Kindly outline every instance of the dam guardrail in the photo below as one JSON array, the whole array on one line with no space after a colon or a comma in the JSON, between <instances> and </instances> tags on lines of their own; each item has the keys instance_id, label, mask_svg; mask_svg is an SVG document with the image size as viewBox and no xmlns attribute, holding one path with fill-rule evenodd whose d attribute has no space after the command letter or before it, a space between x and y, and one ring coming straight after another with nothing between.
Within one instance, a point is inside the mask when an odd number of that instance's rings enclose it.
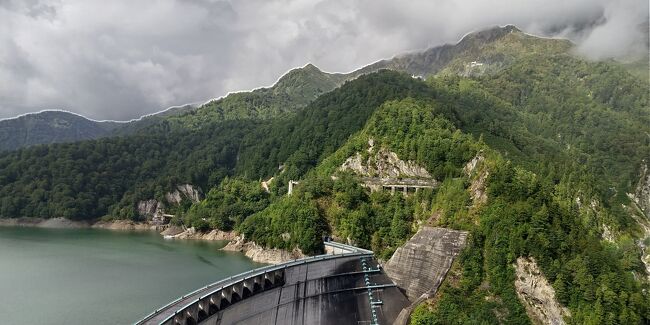
<instances>
[{"instance_id":1,"label":"dam guardrail","mask_svg":"<svg viewBox=\"0 0 650 325\"><path fill-rule=\"evenodd\" d=\"M201 300L222 290L237 284L265 274L286 269L292 267L314 262L353 256L374 255L372 251L353 246L331 241L323 241L327 252L328 247L334 252L331 254L325 254L298 259L280 264L267 266L247 271L228 277L207 285L182 296L161 307L134 323L134 325L153 324L161 325L166 323L176 316L183 313ZM190 297L195 296L200 293L200 297L190 300L179 308L171 309L169 308L176 305ZM160 321L152 323L150 322L163 312L169 315Z\"/></svg>"}]
</instances>

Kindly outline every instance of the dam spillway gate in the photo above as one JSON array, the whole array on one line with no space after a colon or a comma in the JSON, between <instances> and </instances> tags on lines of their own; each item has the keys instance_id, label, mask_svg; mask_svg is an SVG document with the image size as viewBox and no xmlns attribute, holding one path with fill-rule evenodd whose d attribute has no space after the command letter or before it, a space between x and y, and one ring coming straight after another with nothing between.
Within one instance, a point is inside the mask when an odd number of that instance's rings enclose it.
<instances>
[{"instance_id":1,"label":"dam spillway gate","mask_svg":"<svg viewBox=\"0 0 650 325\"><path fill-rule=\"evenodd\" d=\"M372 252L354 247L328 241L325 245L328 254L297 260L279 265L269 266L243 273L212 284L186 295L155 311L136 324L176 325L197 324L219 325L232 324L293 324L352 325L363 324L374 325L392 324L402 309L410 304L407 298L385 273L374 258Z\"/></svg>"}]
</instances>

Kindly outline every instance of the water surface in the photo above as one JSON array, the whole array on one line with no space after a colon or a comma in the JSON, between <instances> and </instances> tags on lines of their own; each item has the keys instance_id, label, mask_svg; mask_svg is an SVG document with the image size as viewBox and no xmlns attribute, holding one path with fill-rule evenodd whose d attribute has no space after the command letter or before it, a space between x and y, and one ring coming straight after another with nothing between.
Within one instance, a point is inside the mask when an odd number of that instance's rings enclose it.
<instances>
[{"instance_id":1,"label":"water surface","mask_svg":"<svg viewBox=\"0 0 650 325\"><path fill-rule=\"evenodd\" d=\"M156 233L121 232L89 229L50 229L11 227L0 227L0 315L4 324L130 324L179 296L212 282L262 265L251 261L241 254L218 251L226 243L216 242L164 240Z\"/></svg>"}]
</instances>

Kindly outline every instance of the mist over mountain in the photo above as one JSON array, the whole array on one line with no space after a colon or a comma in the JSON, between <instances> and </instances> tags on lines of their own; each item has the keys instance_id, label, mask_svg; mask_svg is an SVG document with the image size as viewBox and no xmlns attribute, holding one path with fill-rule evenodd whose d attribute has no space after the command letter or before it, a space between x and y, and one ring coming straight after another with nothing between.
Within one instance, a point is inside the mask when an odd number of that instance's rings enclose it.
<instances>
[{"instance_id":1,"label":"mist over mountain","mask_svg":"<svg viewBox=\"0 0 650 325\"><path fill-rule=\"evenodd\" d=\"M0 78L1 119L58 107L97 120L129 120L158 111L163 107L205 100L232 92L272 85L280 75L292 68L311 62L325 71L347 72L396 54L423 49L445 43L455 43L467 33L496 25L514 24L524 31L537 35L568 38L578 45L577 52L592 59L640 57L647 58L648 28L637 28L648 21L648 1L565 0L512 2L505 0L482 2L467 0L449 2L420 0L397 4L391 1L346 0L320 1L308 5L300 1L186 1L164 0L157 5L122 0L102 3L77 0L69 1L46 0L30 1L9 0L0 2Z\"/></svg>"},{"instance_id":2,"label":"mist over mountain","mask_svg":"<svg viewBox=\"0 0 650 325\"><path fill-rule=\"evenodd\" d=\"M402 54L389 59L379 61L349 73L325 73L312 64L291 70L277 80L274 86L267 88L260 88L250 92L239 92L207 103L198 109L193 105L177 107L127 123L94 122L75 115L66 119L67 127L59 126L54 119L61 119L66 113L44 112L0 121L0 130L4 135L0 142L0 150L11 150L30 145L61 142L71 142L107 136L125 135L154 124L167 117L182 115L187 112L196 110L189 116L167 119L171 122L181 120L184 125L190 123L195 127L203 124L226 120L248 118L261 118L294 111L304 106L318 96L339 86L344 82L365 74L384 69L406 72L416 76L425 76L438 73L446 68L455 73L462 73L466 67L450 66L452 62L480 61L483 68L490 67L493 72L508 65L520 49L514 48L508 51L498 51L495 56L483 48L512 33L547 47L545 51L565 52L573 45L567 41L544 41L531 36L527 36L514 26L510 25L504 27L495 27L468 34L456 44L447 44L431 48L424 51ZM33 126L39 122L38 128Z\"/></svg>"}]
</instances>

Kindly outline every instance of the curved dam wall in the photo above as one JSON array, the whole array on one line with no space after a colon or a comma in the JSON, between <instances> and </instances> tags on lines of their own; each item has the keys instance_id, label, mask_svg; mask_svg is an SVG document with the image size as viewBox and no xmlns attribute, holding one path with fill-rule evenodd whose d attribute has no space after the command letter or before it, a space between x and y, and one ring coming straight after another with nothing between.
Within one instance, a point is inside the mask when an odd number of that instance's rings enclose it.
<instances>
[{"instance_id":1,"label":"curved dam wall","mask_svg":"<svg viewBox=\"0 0 650 325\"><path fill-rule=\"evenodd\" d=\"M353 324L392 324L402 309L410 304L406 297L382 270L370 251L334 242L325 242L325 249L332 255L323 255L297 260L287 263L261 268L240 274L209 285L186 295L155 311L135 324L162 324L166 325L205 324L334 324L338 325Z\"/></svg>"}]
</instances>

